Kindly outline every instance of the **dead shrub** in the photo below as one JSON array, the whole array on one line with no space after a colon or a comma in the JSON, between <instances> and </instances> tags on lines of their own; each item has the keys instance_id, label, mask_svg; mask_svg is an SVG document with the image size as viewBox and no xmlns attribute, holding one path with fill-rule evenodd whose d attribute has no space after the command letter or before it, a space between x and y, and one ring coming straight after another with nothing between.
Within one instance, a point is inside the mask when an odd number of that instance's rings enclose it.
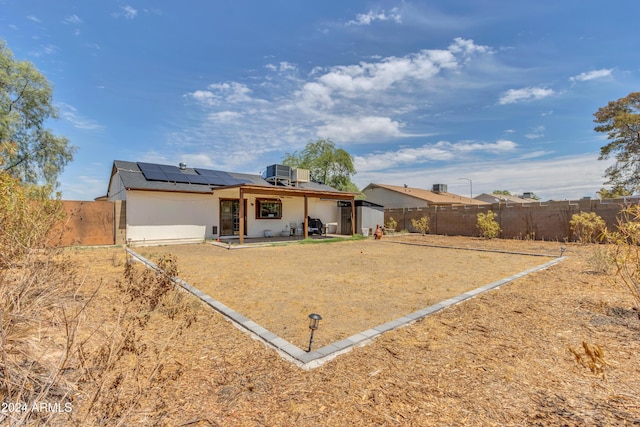
<instances>
[{"instance_id":1,"label":"dead shrub","mask_svg":"<svg viewBox=\"0 0 640 427\"><path fill-rule=\"evenodd\" d=\"M604 378L606 377L605 368L610 365L605 359L604 351L602 349L597 343L591 346L585 341L583 341L582 346L584 354L570 346L568 349L574 356L577 363L586 368L590 369L592 373L600 375Z\"/></svg>"},{"instance_id":2,"label":"dead shrub","mask_svg":"<svg viewBox=\"0 0 640 427\"><path fill-rule=\"evenodd\" d=\"M128 259L124 268L123 279L117 284L122 300L118 310L114 312L115 319L110 328L100 328L100 340L89 340L79 345L79 367L83 374L77 381L86 392L81 396L83 406L81 423L105 423L118 425L131 423L154 424L162 421L169 403L159 398L154 399L153 408L144 407L145 416L141 416L143 398L154 394L169 381L174 381L182 375L182 368L168 358L168 350L174 345L175 341L196 319L196 313L193 307L188 305L181 291L176 288L173 279L177 274L176 258L168 254L158 262L159 270L148 269ZM157 322L164 322L166 329L161 340L151 339L152 333L147 331Z\"/></svg>"},{"instance_id":3,"label":"dead shrub","mask_svg":"<svg viewBox=\"0 0 640 427\"><path fill-rule=\"evenodd\" d=\"M161 271L143 269L126 262L123 279L119 282L120 300L114 307L113 318L97 325L91 323L91 309L103 284L88 293L76 274L76 267L61 249L48 249L47 238L51 229L61 219L62 209L59 200L50 199L51 191L49 187L23 186L8 174L0 173L0 311L0 401L14 404L14 411L0 413L0 423L7 422L11 425L157 425L166 414L167 402L157 399L145 403L145 413L141 414L143 398L178 378L182 373L180 365L169 359L168 354L176 339L195 319L195 307L189 307L180 291L176 290L172 278L177 274L176 259L168 256L160 261ZM32 409L42 404L55 406L56 411L41 411ZM155 335L148 330L162 323L165 330Z\"/></svg>"},{"instance_id":4,"label":"dead shrub","mask_svg":"<svg viewBox=\"0 0 640 427\"><path fill-rule=\"evenodd\" d=\"M608 234L608 240L613 243L612 259L615 267L615 272L616 282L631 294L636 304L636 308L640 309L640 205L633 205L624 209L618 218L617 230ZM640 310L638 316L640 321Z\"/></svg>"}]
</instances>

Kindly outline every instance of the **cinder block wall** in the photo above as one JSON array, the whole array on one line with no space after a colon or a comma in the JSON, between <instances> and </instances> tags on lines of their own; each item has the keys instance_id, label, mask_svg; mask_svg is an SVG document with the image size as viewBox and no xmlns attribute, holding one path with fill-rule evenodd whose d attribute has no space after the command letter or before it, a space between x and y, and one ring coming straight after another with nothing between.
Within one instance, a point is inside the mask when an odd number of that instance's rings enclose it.
<instances>
[{"instance_id":1,"label":"cinder block wall","mask_svg":"<svg viewBox=\"0 0 640 427\"><path fill-rule=\"evenodd\" d=\"M638 202L637 200L621 201L581 200L573 201L544 202L527 204L499 203L483 206L475 206L441 207L433 206L424 208L385 209L385 225L392 216L398 223L396 230L404 230L415 231L412 226L411 219L418 219L424 216L429 216L431 225L430 234L473 236L479 235L476 225L478 212L485 213L490 210L497 214L497 218L502 230L501 238L512 238L546 240L573 240L569 223L573 214L584 212L594 212L603 218L609 229L615 229L619 212L627 205Z\"/></svg>"}]
</instances>

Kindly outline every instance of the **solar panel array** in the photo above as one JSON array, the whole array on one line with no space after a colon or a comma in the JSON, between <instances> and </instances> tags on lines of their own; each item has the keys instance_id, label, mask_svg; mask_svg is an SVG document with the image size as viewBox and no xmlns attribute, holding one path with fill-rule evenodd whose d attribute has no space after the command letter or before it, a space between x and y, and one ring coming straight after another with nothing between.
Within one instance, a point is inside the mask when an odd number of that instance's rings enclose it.
<instances>
[{"instance_id":1,"label":"solar panel array","mask_svg":"<svg viewBox=\"0 0 640 427\"><path fill-rule=\"evenodd\" d=\"M203 169L195 169L197 174L191 174L185 173L176 166L162 165L139 162L137 164L146 179L150 181L157 181L179 183L185 183L205 185L211 185L222 186L244 184L243 180L236 179L226 172Z\"/></svg>"},{"instance_id":2,"label":"solar panel array","mask_svg":"<svg viewBox=\"0 0 640 427\"><path fill-rule=\"evenodd\" d=\"M209 184L216 185L232 185L243 184L245 181L234 178L227 172L196 168L195 171L202 176L207 178L209 180Z\"/></svg>"}]
</instances>

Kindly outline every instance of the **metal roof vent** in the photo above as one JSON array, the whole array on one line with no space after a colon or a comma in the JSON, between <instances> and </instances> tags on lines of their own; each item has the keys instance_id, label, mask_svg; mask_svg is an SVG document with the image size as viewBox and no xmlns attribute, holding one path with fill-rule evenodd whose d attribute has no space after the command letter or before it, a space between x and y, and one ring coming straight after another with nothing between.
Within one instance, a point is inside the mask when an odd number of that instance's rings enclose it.
<instances>
[{"instance_id":1,"label":"metal roof vent","mask_svg":"<svg viewBox=\"0 0 640 427\"><path fill-rule=\"evenodd\" d=\"M179 165L179 169L181 170L185 170L187 166L188 165L184 162L180 162Z\"/></svg>"}]
</instances>

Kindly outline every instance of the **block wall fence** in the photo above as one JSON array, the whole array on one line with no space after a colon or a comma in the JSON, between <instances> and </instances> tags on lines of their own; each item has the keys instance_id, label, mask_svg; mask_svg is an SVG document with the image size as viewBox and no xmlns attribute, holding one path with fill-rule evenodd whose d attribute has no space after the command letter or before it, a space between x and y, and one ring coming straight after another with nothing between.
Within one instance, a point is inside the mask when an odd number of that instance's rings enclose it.
<instances>
[{"instance_id":1,"label":"block wall fence","mask_svg":"<svg viewBox=\"0 0 640 427\"><path fill-rule=\"evenodd\" d=\"M570 228L569 222L573 214L584 212L594 212L604 219L609 229L615 229L620 211L628 206L640 203L636 197L627 199L601 200L554 201L524 204L506 203L502 202L483 206L435 206L419 208L385 208L384 215L385 225L392 216L397 222L396 231L406 230L414 231L410 220L428 216L430 220L430 234L472 236L478 236L477 223L477 214L492 211L497 214L497 220L502 230L500 237L508 239L524 239L562 241L567 240L574 240ZM57 246L80 246L126 244L126 201L63 201L67 217L53 232L51 242Z\"/></svg>"},{"instance_id":2,"label":"block wall fence","mask_svg":"<svg viewBox=\"0 0 640 427\"><path fill-rule=\"evenodd\" d=\"M477 221L478 213L486 213L491 209L497 216L496 220L502 229L500 237L508 239L524 239L557 241L574 240L570 228L570 221L573 214L584 212L594 212L605 220L608 229L615 229L620 211L627 206L639 203L636 197L627 199L599 200L556 201L521 204L501 202L482 206L435 206L419 208L405 208L385 209L385 225L392 216L397 222L396 231L404 230L416 231L412 226L411 219L418 219L426 215L430 220L430 234L447 235L478 236Z\"/></svg>"}]
</instances>

